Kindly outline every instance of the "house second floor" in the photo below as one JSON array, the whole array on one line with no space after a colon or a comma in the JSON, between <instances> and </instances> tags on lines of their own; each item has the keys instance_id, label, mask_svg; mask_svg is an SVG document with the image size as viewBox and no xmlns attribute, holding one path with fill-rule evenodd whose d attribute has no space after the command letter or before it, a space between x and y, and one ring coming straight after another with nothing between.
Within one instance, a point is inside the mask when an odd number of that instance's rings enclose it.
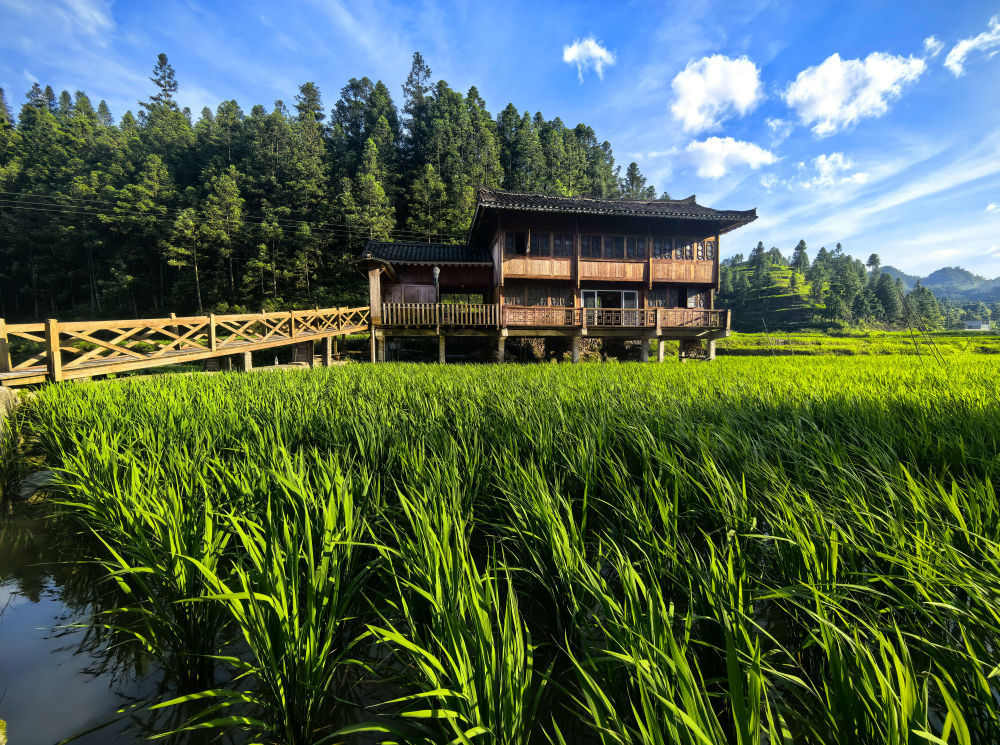
<instances>
[{"instance_id":1,"label":"house second floor","mask_svg":"<svg viewBox=\"0 0 1000 745\"><path fill-rule=\"evenodd\" d=\"M698 205L693 197L681 200L617 200L559 197L484 189L480 193L466 245L370 242L363 257L369 271L371 307L380 309L382 305L426 305L443 304L494 305L500 308L654 309L659 308L713 309L719 274L720 239L726 233L756 219L756 211L720 211Z\"/></svg>"}]
</instances>

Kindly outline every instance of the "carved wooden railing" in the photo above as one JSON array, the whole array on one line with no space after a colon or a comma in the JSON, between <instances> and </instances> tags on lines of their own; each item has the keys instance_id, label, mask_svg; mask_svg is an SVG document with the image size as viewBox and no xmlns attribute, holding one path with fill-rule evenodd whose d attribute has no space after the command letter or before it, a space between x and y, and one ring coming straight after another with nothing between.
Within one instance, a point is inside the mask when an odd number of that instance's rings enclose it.
<instances>
[{"instance_id":1,"label":"carved wooden railing","mask_svg":"<svg viewBox=\"0 0 1000 745\"><path fill-rule=\"evenodd\" d=\"M728 329L730 321L729 309L696 309L674 308L657 308L658 317L655 325L659 327L692 327L716 329Z\"/></svg>"},{"instance_id":2,"label":"carved wooden railing","mask_svg":"<svg viewBox=\"0 0 1000 745\"><path fill-rule=\"evenodd\" d=\"M576 308L552 307L528 307L506 305L504 309L504 324L508 326L564 327L579 326L582 309Z\"/></svg>"},{"instance_id":3,"label":"carved wooden railing","mask_svg":"<svg viewBox=\"0 0 1000 745\"><path fill-rule=\"evenodd\" d=\"M238 314L104 321L62 322L54 319L32 324L7 324L0 318L0 384L14 385L81 377L181 363L281 346L352 333L367 332L369 325L369 308L360 307L319 309L250 314Z\"/></svg>"},{"instance_id":4,"label":"carved wooden railing","mask_svg":"<svg viewBox=\"0 0 1000 745\"><path fill-rule=\"evenodd\" d=\"M495 304L435 303L382 303L382 311L381 324L391 326L438 326L499 327L500 322L499 306Z\"/></svg>"},{"instance_id":5,"label":"carved wooden railing","mask_svg":"<svg viewBox=\"0 0 1000 745\"><path fill-rule=\"evenodd\" d=\"M384 326L439 327L465 326L470 327L592 327L649 328L690 327L712 329L727 329L729 322L728 310L672 308L629 309L575 308L544 306L527 306L479 304L391 303L383 303L380 324Z\"/></svg>"}]
</instances>

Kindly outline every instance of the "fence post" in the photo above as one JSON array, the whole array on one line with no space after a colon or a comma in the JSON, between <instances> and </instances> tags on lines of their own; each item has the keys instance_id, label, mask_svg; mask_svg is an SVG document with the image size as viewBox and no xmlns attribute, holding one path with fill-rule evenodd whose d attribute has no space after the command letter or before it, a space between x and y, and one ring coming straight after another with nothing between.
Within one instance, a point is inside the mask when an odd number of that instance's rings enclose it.
<instances>
[{"instance_id":1,"label":"fence post","mask_svg":"<svg viewBox=\"0 0 1000 745\"><path fill-rule=\"evenodd\" d=\"M8 337L5 320L0 317L0 372L10 372L12 367L9 349Z\"/></svg>"},{"instance_id":2,"label":"fence post","mask_svg":"<svg viewBox=\"0 0 1000 745\"><path fill-rule=\"evenodd\" d=\"M209 314L209 345L211 351L216 351L217 347L217 339L215 318L215 314Z\"/></svg>"},{"instance_id":3,"label":"fence post","mask_svg":"<svg viewBox=\"0 0 1000 745\"><path fill-rule=\"evenodd\" d=\"M45 322L45 331L46 363L49 376L54 383L63 380L61 358L61 350L59 340L59 322L55 319L47 319Z\"/></svg>"},{"instance_id":4,"label":"fence post","mask_svg":"<svg viewBox=\"0 0 1000 745\"><path fill-rule=\"evenodd\" d=\"M294 311L289 311L289 338L295 337L295 322Z\"/></svg>"}]
</instances>

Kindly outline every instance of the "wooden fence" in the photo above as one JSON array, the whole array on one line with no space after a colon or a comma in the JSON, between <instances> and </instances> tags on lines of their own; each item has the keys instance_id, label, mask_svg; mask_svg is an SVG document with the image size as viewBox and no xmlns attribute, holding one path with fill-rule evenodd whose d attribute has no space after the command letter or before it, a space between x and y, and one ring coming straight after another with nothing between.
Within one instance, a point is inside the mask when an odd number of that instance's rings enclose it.
<instances>
[{"instance_id":1,"label":"wooden fence","mask_svg":"<svg viewBox=\"0 0 1000 745\"><path fill-rule=\"evenodd\" d=\"M355 333L369 333L369 307L320 309L266 313L197 316L111 321L62 322L52 318L43 323L7 324L0 318L0 385L11 386L92 376L203 360Z\"/></svg>"}]
</instances>

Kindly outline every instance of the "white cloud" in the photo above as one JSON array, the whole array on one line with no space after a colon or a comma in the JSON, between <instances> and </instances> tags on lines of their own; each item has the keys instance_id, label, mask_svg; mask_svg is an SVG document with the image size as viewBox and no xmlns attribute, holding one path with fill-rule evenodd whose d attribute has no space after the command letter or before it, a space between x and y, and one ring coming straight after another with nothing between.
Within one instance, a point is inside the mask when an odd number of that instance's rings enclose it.
<instances>
[{"instance_id":1,"label":"white cloud","mask_svg":"<svg viewBox=\"0 0 1000 745\"><path fill-rule=\"evenodd\" d=\"M923 44L925 53L928 58L935 58L943 49L944 43L937 39L935 36L931 35L924 40Z\"/></svg>"},{"instance_id":2,"label":"white cloud","mask_svg":"<svg viewBox=\"0 0 1000 745\"><path fill-rule=\"evenodd\" d=\"M720 55L712 55L690 63L673 79L672 87L676 97L671 109L674 117L680 121L685 132L699 132L717 128L723 120L735 113L742 116L754 108L763 98L759 70L754 62L745 56L735 59Z\"/></svg>"},{"instance_id":3,"label":"white cloud","mask_svg":"<svg viewBox=\"0 0 1000 745\"><path fill-rule=\"evenodd\" d=\"M994 50L1000 47L1000 16L993 16L989 21L987 30L974 37L961 40L951 49L946 57L944 64L956 77L964 75L964 63L967 56L974 51L983 51ZM991 57L998 52L994 51L989 56Z\"/></svg>"},{"instance_id":4,"label":"white cloud","mask_svg":"<svg viewBox=\"0 0 1000 745\"><path fill-rule=\"evenodd\" d=\"M988 213L1000 213L1000 206L996 203L989 203L986 207L985 211Z\"/></svg>"},{"instance_id":5,"label":"white cloud","mask_svg":"<svg viewBox=\"0 0 1000 745\"><path fill-rule=\"evenodd\" d=\"M796 111L803 124L810 126L817 136L828 136L855 124L861 119L881 116L887 112L891 101L899 98L905 86L916 81L926 69L926 63L922 58L896 56L875 52L863 59L843 60L836 52L819 65L803 70L787 88L783 95L785 102Z\"/></svg>"},{"instance_id":6,"label":"white cloud","mask_svg":"<svg viewBox=\"0 0 1000 745\"><path fill-rule=\"evenodd\" d=\"M697 175L702 178L717 179L726 175L730 170L744 165L756 170L763 166L773 164L777 159L773 153L753 143L735 140L731 137L711 137L701 141L693 141L686 146L685 152L697 168Z\"/></svg>"},{"instance_id":7,"label":"white cloud","mask_svg":"<svg viewBox=\"0 0 1000 745\"><path fill-rule=\"evenodd\" d=\"M615 55L596 40L593 35L582 40L578 39L572 44L563 46L563 61L569 64L576 64L580 81L582 82L584 71L591 68L603 79L604 67L615 64Z\"/></svg>"},{"instance_id":8,"label":"white cloud","mask_svg":"<svg viewBox=\"0 0 1000 745\"><path fill-rule=\"evenodd\" d=\"M772 173L764 174L760 177L759 181L761 185L766 191L771 192L775 186L779 183L778 177Z\"/></svg>"},{"instance_id":9,"label":"white cloud","mask_svg":"<svg viewBox=\"0 0 1000 745\"><path fill-rule=\"evenodd\" d=\"M771 143L773 147L781 144L791 133L793 126L791 122L778 118L767 118L766 123L771 132L772 139Z\"/></svg>"},{"instance_id":10,"label":"white cloud","mask_svg":"<svg viewBox=\"0 0 1000 745\"><path fill-rule=\"evenodd\" d=\"M807 188L820 187L827 187L855 183L859 184L866 183L869 177L867 173L861 172L848 173L854 166L853 162L842 153L837 152L828 154L822 154L813 159L812 163L815 173L815 177L801 184Z\"/></svg>"}]
</instances>

